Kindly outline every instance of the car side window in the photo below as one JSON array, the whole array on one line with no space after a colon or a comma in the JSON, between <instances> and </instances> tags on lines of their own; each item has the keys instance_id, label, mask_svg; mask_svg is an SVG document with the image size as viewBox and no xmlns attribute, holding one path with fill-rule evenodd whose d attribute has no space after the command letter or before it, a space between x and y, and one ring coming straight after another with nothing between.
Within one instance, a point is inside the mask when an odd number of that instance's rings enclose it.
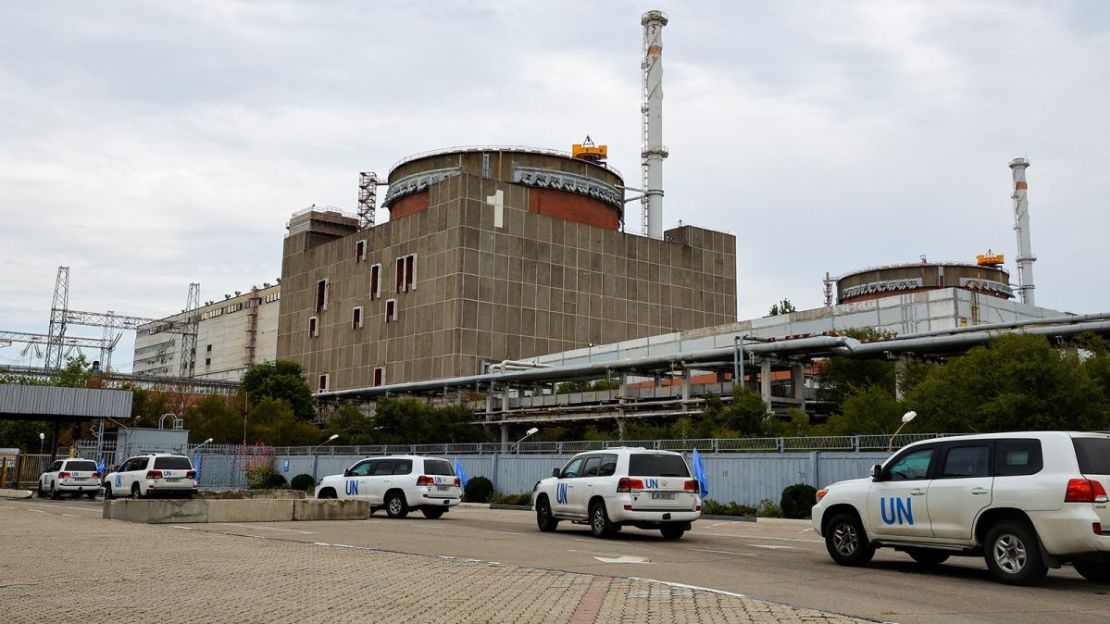
<instances>
[{"instance_id":1,"label":"car side window","mask_svg":"<svg viewBox=\"0 0 1110 624\"><path fill-rule=\"evenodd\" d=\"M918 480L927 478L930 465L936 448L931 447L911 451L894 461L885 471L886 478L891 481Z\"/></svg>"},{"instance_id":2,"label":"car side window","mask_svg":"<svg viewBox=\"0 0 1110 624\"><path fill-rule=\"evenodd\" d=\"M986 477L990 475L989 454L990 448L988 444L972 446L957 446L948 448L943 465L940 478L959 478Z\"/></svg>"},{"instance_id":3,"label":"car side window","mask_svg":"<svg viewBox=\"0 0 1110 624\"><path fill-rule=\"evenodd\" d=\"M131 458L124 462L124 463L120 468L120 472L126 472L138 469L138 458Z\"/></svg>"},{"instance_id":4,"label":"car side window","mask_svg":"<svg viewBox=\"0 0 1110 624\"><path fill-rule=\"evenodd\" d=\"M58 461L56 461L49 467L48 472L57 472L62 469L61 468L62 462Z\"/></svg>"},{"instance_id":5,"label":"car side window","mask_svg":"<svg viewBox=\"0 0 1110 624\"><path fill-rule=\"evenodd\" d=\"M584 464L582 476L585 477L594 477L598 476L601 460L601 456L590 456Z\"/></svg>"},{"instance_id":6,"label":"car side window","mask_svg":"<svg viewBox=\"0 0 1110 624\"><path fill-rule=\"evenodd\" d=\"M1039 473L1043 467L1043 461L1040 441L1033 439L1005 439L996 441L994 463L996 476L1024 476Z\"/></svg>"},{"instance_id":7,"label":"car side window","mask_svg":"<svg viewBox=\"0 0 1110 624\"><path fill-rule=\"evenodd\" d=\"M357 464L350 469L350 473L354 476L368 476L373 461L364 461Z\"/></svg>"},{"instance_id":8,"label":"car side window","mask_svg":"<svg viewBox=\"0 0 1110 624\"><path fill-rule=\"evenodd\" d=\"M616 471L617 459L617 455L613 454L605 454L601 456L600 470L599 468L598 476L605 477L614 475Z\"/></svg>"},{"instance_id":9,"label":"car side window","mask_svg":"<svg viewBox=\"0 0 1110 624\"><path fill-rule=\"evenodd\" d=\"M375 462L369 476L388 476L393 474L393 467L395 462L392 460L380 460Z\"/></svg>"},{"instance_id":10,"label":"car side window","mask_svg":"<svg viewBox=\"0 0 1110 624\"><path fill-rule=\"evenodd\" d=\"M568 463L561 473L560 478L574 478L579 476L579 472L583 459L584 458L575 458Z\"/></svg>"},{"instance_id":11,"label":"car side window","mask_svg":"<svg viewBox=\"0 0 1110 624\"><path fill-rule=\"evenodd\" d=\"M393 475L408 475L412 473L412 460L395 460L392 472Z\"/></svg>"}]
</instances>

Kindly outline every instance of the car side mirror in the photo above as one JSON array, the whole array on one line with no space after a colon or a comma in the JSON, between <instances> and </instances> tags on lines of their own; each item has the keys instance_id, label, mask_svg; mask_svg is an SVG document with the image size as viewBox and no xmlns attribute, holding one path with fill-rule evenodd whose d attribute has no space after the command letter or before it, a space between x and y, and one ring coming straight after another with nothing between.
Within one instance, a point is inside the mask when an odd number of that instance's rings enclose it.
<instances>
[{"instance_id":1,"label":"car side mirror","mask_svg":"<svg viewBox=\"0 0 1110 624\"><path fill-rule=\"evenodd\" d=\"M882 465L873 465L870 470L870 475L874 481L882 481Z\"/></svg>"},{"instance_id":2,"label":"car side mirror","mask_svg":"<svg viewBox=\"0 0 1110 624\"><path fill-rule=\"evenodd\" d=\"M554 468L552 471L552 476L557 478L560 477L560 472L561 472L559 468Z\"/></svg>"},{"instance_id":3,"label":"car side mirror","mask_svg":"<svg viewBox=\"0 0 1110 624\"><path fill-rule=\"evenodd\" d=\"M344 473L344 477L349 477L353 474L351 469L345 469Z\"/></svg>"}]
</instances>

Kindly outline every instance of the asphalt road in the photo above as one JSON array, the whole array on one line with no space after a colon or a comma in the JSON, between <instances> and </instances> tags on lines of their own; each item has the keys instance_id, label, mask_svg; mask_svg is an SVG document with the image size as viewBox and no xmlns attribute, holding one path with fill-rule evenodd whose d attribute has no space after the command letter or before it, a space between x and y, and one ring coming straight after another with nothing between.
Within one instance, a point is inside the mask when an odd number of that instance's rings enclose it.
<instances>
[{"instance_id":1,"label":"asphalt road","mask_svg":"<svg viewBox=\"0 0 1110 624\"><path fill-rule=\"evenodd\" d=\"M339 522L233 523L177 525L187 530L206 531L316 543L370 547L397 552L470 559L573 572L654 579L716 589L760 599L886 621L913 623L938 622L1058 622L1066 618L1069 624L1110 621L1110 586L1089 583L1069 568L1051 571L1045 585L1034 588L1009 587L992 581L981 558L955 558L929 571L900 553L881 549L870 567L845 569L831 562L820 539L806 524L794 521L744 522L701 520L678 542L665 542L658 533L628 528L609 541L591 537L586 526L562 523L555 534L539 533L532 512L458 507L438 520L427 520L418 512L403 520L389 520L382 511L367 520ZM6 504L27 505L42 511L100 520L101 503L81 500L33 501Z\"/></svg>"}]
</instances>

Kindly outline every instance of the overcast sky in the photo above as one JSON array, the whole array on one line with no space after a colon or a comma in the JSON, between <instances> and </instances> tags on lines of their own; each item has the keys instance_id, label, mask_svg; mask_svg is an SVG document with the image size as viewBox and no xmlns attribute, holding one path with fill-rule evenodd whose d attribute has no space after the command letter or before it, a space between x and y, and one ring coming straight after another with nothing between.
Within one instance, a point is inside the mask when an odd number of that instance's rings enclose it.
<instances>
[{"instance_id":1,"label":"overcast sky","mask_svg":"<svg viewBox=\"0 0 1110 624\"><path fill-rule=\"evenodd\" d=\"M739 318L759 317L784 296L801 308L821 306L823 274L920 259L970 261L988 249L1004 253L1016 283L1009 160L1029 157L1029 193L1038 305L1073 312L1110 311L1106 250L1110 225L1110 2L930 0L926 1L518 2L240 2L225 0L154 2L37 2L0 3L0 329L46 332L57 266L71 266L70 308L157 317L181 310L191 281L201 282L204 301L278 277L284 225L291 213L314 203L355 210L359 170L386 171L406 154L456 145L511 144L567 150L587 134L609 146L610 160L632 186L639 185L641 13L656 7L669 12L664 33L665 228L682 221L738 235ZM28 362L17 345L0 349L0 363ZM114 361L129 370L131 336L127 336ZM638 203L629 205L628 231L640 232ZM97 328L73 328L70 334L100 337Z\"/></svg>"}]
</instances>

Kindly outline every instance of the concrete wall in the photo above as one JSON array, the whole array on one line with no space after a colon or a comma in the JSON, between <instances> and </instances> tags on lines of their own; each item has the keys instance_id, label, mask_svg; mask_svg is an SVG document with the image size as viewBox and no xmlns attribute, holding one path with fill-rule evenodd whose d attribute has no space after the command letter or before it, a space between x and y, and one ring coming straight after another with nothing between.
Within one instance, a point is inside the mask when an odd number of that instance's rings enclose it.
<instances>
[{"instance_id":1,"label":"concrete wall","mask_svg":"<svg viewBox=\"0 0 1110 624\"><path fill-rule=\"evenodd\" d=\"M755 506L763 499L770 499L777 504L784 488L795 483L807 483L818 488L840 480L867 477L871 465L880 463L888 457L888 453L847 453L816 452L812 453L702 453L710 490L709 497L724 502L732 501ZM510 494L530 492L537 481L550 476L553 468L562 467L573 455L466 455L459 458L468 477L483 476L491 480L499 492ZM273 467L289 481L297 474L313 474L314 457L306 455L276 456ZM340 473L363 457L352 455L320 455L316 460L316 478ZM227 472L201 470L201 487L211 487L237 485L223 480L235 478ZM209 461L206 455L202 460L205 465L221 465L220 460ZM688 463L692 463L691 456L686 455ZM448 457L452 464L456 458Z\"/></svg>"}]
</instances>

